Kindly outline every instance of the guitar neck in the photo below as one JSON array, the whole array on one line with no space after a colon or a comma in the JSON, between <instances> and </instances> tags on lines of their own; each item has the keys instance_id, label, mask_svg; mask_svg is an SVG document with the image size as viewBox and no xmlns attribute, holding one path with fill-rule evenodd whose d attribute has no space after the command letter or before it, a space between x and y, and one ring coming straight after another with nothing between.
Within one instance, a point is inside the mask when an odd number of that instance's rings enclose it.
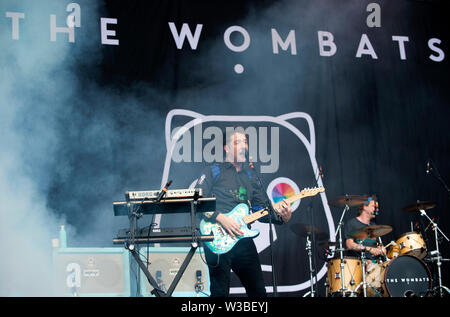
<instances>
[{"instance_id":1,"label":"guitar neck","mask_svg":"<svg viewBox=\"0 0 450 317\"><path fill-rule=\"evenodd\" d=\"M301 192L300 193L285 199L285 201L289 204L291 204L307 196L311 196ZM279 203L274 204L274 208L278 207L282 202L283 201L277 202Z\"/></svg>"},{"instance_id":2,"label":"guitar neck","mask_svg":"<svg viewBox=\"0 0 450 317\"><path fill-rule=\"evenodd\" d=\"M320 188L315 188L311 190L303 190L298 194L297 194L285 199L285 201L289 204L291 204L305 197L314 196L320 192L324 192L326 190L322 187ZM243 220L245 224L249 224L267 215L268 211L266 207L249 215L243 218ZM276 209L281 205L282 201L272 205L275 210Z\"/></svg>"},{"instance_id":3,"label":"guitar neck","mask_svg":"<svg viewBox=\"0 0 450 317\"><path fill-rule=\"evenodd\" d=\"M243 220L245 224L249 224L267 215L268 214L268 210L265 208L264 208L249 215L244 217Z\"/></svg>"}]
</instances>

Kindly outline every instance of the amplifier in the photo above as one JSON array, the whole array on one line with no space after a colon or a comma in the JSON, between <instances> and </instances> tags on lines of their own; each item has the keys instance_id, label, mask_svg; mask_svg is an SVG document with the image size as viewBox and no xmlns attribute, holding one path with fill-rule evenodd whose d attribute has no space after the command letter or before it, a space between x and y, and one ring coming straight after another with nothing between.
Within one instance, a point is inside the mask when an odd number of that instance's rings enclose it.
<instances>
[{"instance_id":1,"label":"amplifier","mask_svg":"<svg viewBox=\"0 0 450 317\"><path fill-rule=\"evenodd\" d=\"M122 296L127 297L131 296L130 271L130 256L128 251L124 248L60 248L54 250L53 261L55 275L53 281L55 296Z\"/></svg>"},{"instance_id":2,"label":"amplifier","mask_svg":"<svg viewBox=\"0 0 450 317\"><path fill-rule=\"evenodd\" d=\"M179 269L190 249L189 247L149 247L148 252L150 263L148 267L149 272L158 284L160 289L167 292ZM178 283L172 295L174 297L204 297L210 295L209 286L209 274L203 249L199 247L189 263L184 273ZM144 273L140 271L140 287L142 296L153 296L152 292L153 288L148 281ZM143 262L146 264L147 248L140 248L140 254Z\"/></svg>"}]
</instances>

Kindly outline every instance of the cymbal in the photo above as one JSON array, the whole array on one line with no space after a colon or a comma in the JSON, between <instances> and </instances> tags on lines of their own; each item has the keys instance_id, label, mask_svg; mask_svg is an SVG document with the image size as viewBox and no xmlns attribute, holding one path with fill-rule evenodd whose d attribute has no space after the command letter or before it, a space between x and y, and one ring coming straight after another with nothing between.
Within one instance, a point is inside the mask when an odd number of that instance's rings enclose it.
<instances>
[{"instance_id":1,"label":"cymbal","mask_svg":"<svg viewBox=\"0 0 450 317\"><path fill-rule=\"evenodd\" d=\"M387 234L391 232L392 231L392 227L387 225L373 225L371 226L367 226L354 231L349 234L351 237L357 240L363 240L369 238L376 238Z\"/></svg>"},{"instance_id":2,"label":"cymbal","mask_svg":"<svg viewBox=\"0 0 450 317\"><path fill-rule=\"evenodd\" d=\"M329 201L329 205L339 207L344 207L347 205L350 207L361 205L365 203L368 199L371 196L367 195L345 195L343 196L339 196Z\"/></svg>"},{"instance_id":3,"label":"cymbal","mask_svg":"<svg viewBox=\"0 0 450 317\"><path fill-rule=\"evenodd\" d=\"M327 240L328 238L328 234L317 227L305 224L297 223L298 224L294 224L290 225L290 227L291 231L300 236L303 237L311 236L314 231L315 239L318 240Z\"/></svg>"},{"instance_id":4,"label":"cymbal","mask_svg":"<svg viewBox=\"0 0 450 317\"><path fill-rule=\"evenodd\" d=\"M435 207L436 205L436 203L431 201L417 201L419 202L403 207L403 211L411 212L415 212L417 211L431 209Z\"/></svg>"}]
</instances>

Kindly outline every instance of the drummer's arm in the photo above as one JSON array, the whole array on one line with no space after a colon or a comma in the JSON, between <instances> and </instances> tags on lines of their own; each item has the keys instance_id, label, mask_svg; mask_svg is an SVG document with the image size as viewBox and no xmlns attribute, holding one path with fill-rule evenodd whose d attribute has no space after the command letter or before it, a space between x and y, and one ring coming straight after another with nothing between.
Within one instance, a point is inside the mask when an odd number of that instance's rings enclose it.
<instances>
[{"instance_id":1,"label":"drummer's arm","mask_svg":"<svg viewBox=\"0 0 450 317\"><path fill-rule=\"evenodd\" d=\"M370 252L371 254L375 256L384 255L386 254L386 251L384 247L376 247L366 246L358 244L352 239L346 239L346 244L347 248L358 252L361 252L362 250Z\"/></svg>"},{"instance_id":2,"label":"drummer's arm","mask_svg":"<svg viewBox=\"0 0 450 317\"><path fill-rule=\"evenodd\" d=\"M347 249L352 250L359 252L363 250L366 250L366 248L365 246L361 246L358 244L352 239L346 239L346 245Z\"/></svg>"},{"instance_id":3,"label":"drummer's arm","mask_svg":"<svg viewBox=\"0 0 450 317\"><path fill-rule=\"evenodd\" d=\"M368 251L371 253L379 253L377 252L376 252L376 248L375 248L368 246L361 245L357 243L352 239L346 239L346 245L347 249L353 250L359 252L364 251ZM374 255L378 255L376 254L374 254Z\"/></svg>"}]
</instances>

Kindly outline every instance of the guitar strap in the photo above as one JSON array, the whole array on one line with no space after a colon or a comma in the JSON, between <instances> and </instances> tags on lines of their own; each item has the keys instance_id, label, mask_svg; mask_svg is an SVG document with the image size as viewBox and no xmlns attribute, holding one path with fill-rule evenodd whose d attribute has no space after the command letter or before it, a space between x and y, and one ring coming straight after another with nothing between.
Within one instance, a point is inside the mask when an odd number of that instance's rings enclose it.
<instances>
[{"instance_id":1,"label":"guitar strap","mask_svg":"<svg viewBox=\"0 0 450 317\"><path fill-rule=\"evenodd\" d=\"M214 180L217 179L217 178L220 174L220 167L216 164L211 164L210 166L212 174Z\"/></svg>"},{"instance_id":2,"label":"guitar strap","mask_svg":"<svg viewBox=\"0 0 450 317\"><path fill-rule=\"evenodd\" d=\"M220 174L220 167L216 164L211 164L210 166L212 174L214 181ZM250 180L252 179L252 175L250 170L247 170L247 173Z\"/></svg>"}]
</instances>

